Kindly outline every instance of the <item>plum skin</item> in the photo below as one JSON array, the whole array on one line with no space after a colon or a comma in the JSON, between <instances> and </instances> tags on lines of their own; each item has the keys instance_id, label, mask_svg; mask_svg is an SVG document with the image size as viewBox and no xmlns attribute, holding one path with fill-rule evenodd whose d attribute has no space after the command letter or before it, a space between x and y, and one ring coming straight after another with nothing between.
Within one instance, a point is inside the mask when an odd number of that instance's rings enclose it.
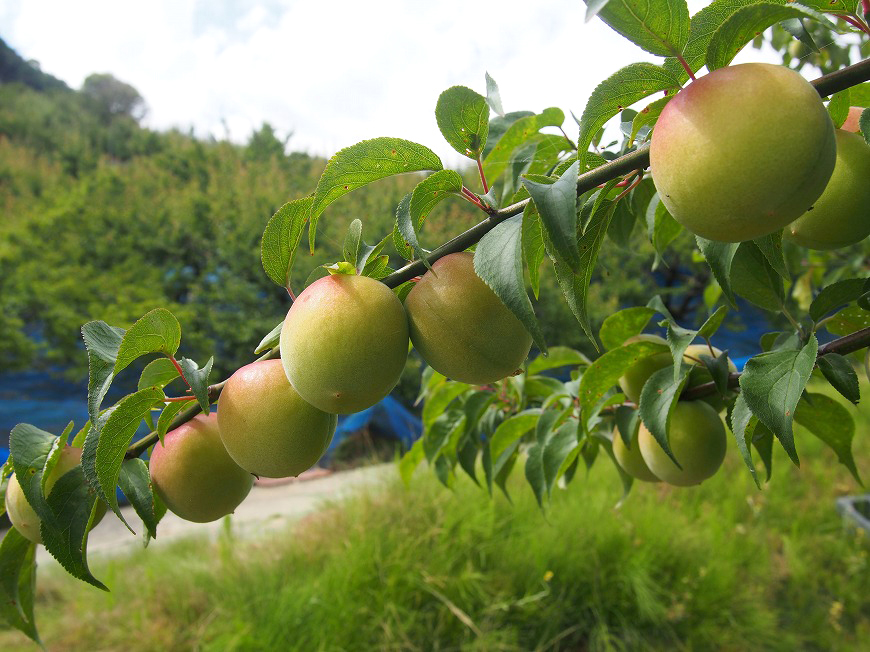
<instances>
[{"instance_id":1,"label":"plum skin","mask_svg":"<svg viewBox=\"0 0 870 652\"><path fill-rule=\"evenodd\" d=\"M804 247L816 250L832 250L858 243L870 234L870 147L859 134L843 130L836 130L837 146L837 157L834 172L823 194L815 203L812 209L787 226L783 233L784 238Z\"/></svg>"},{"instance_id":2,"label":"plum skin","mask_svg":"<svg viewBox=\"0 0 870 652\"><path fill-rule=\"evenodd\" d=\"M372 278L356 275L334 274L315 281L297 297L285 318L280 337L281 358L287 378L303 399L324 412L339 414L358 412L373 405L388 395L398 382L406 361L408 352L408 326L404 308L395 294L384 284Z\"/></svg>"},{"instance_id":3,"label":"plum skin","mask_svg":"<svg viewBox=\"0 0 870 652\"><path fill-rule=\"evenodd\" d=\"M816 90L796 72L782 66L759 63L748 63L718 69L691 83L666 105L654 128L650 151L650 163L653 179L660 198L673 217L692 233L707 239L725 242L738 242L765 236L782 228L806 212L821 195L833 171L836 154L834 126Z\"/></svg>"},{"instance_id":4,"label":"plum skin","mask_svg":"<svg viewBox=\"0 0 870 652\"><path fill-rule=\"evenodd\" d=\"M217 424L222 442L231 458L243 469L258 476L278 478L296 476L316 464L331 442L337 423L337 417L316 408L302 399L287 379L280 360L264 360L252 363L237 370L228 380L218 401Z\"/></svg>"},{"instance_id":5,"label":"plum skin","mask_svg":"<svg viewBox=\"0 0 870 652\"><path fill-rule=\"evenodd\" d=\"M200 523L211 522L233 512L249 493L253 484L253 477L234 462L225 449L219 435L217 416L213 413L208 415L200 414L166 434L161 442L156 443L150 456L149 469L154 490L172 512L185 520Z\"/></svg>"},{"instance_id":6,"label":"plum skin","mask_svg":"<svg viewBox=\"0 0 870 652\"><path fill-rule=\"evenodd\" d=\"M666 483L678 486L690 486L698 484L714 475L724 461L727 445L726 431L719 415L711 406L702 401L678 401L671 411L668 427L668 443L675 457L682 467L682 470L671 460L643 423L639 428L638 442L642 457L652 473Z\"/></svg>"},{"instance_id":7,"label":"plum skin","mask_svg":"<svg viewBox=\"0 0 870 652\"><path fill-rule=\"evenodd\" d=\"M9 479L5 499L6 510L11 523L19 533L29 540L38 544L42 544L42 538L40 530L41 520L27 500L14 473ZM57 481L66 473L81 464L82 448L67 446L61 452L57 462L46 480L44 490L46 496L50 494ZM106 512L106 504L98 500L98 506L94 522L94 526L101 521Z\"/></svg>"},{"instance_id":8,"label":"plum skin","mask_svg":"<svg viewBox=\"0 0 870 652\"><path fill-rule=\"evenodd\" d=\"M439 258L406 297L405 304L412 343L423 359L435 370L453 380L476 385L489 384L513 374L520 368L528 355L532 342L531 336L519 320L475 272L472 253L458 252Z\"/></svg>"}]
</instances>

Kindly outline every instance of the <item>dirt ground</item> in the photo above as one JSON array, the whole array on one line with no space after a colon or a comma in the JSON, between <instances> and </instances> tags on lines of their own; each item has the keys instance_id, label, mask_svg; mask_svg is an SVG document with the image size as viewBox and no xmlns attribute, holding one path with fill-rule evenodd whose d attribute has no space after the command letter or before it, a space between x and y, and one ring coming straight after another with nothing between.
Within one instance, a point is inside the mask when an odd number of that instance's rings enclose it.
<instances>
[{"instance_id":1,"label":"dirt ground","mask_svg":"<svg viewBox=\"0 0 870 652\"><path fill-rule=\"evenodd\" d=\"M232 516L233 532L235 536L252 538L270 532L281 530L290 523L318 509L323 502L340 499L362 488L376 485L397 471L395 465L390 463L337 472L329 472L319 469L312 470L293 480L264 480L256 484L246 499L236 510ZM101 555L121 554L142 545L143 526L131 506L122 507L124 517L137 534L132 535L118 518L109 512L99 526L91 533L88 548L88 558L93 559ZM171 541L190 535L215 537L220 531L223 520L203 524L187 522L168 512L158 527L158 538L150 542L149 547L165 545ZM51 556L39 545L38 558L40 563L53 561Z\"/></svg>"}]
</instances>

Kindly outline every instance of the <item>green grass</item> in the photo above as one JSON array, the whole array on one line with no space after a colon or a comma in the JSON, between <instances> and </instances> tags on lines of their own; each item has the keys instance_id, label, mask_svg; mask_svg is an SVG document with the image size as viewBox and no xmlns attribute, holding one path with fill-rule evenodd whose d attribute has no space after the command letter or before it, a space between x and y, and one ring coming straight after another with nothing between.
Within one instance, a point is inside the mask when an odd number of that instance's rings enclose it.
<instances>
[{"instance_id":1,"label":"green grass","mask_svg":"<svg viewBox=\"0 0 870 652\"><path fill-rule=\"evenodd\" d=\"M778 454L771 483L758 492L732 446L724 470L697 489L682 490L650 485L638 485L621 508L613 509L622 491L608 460L600 459L588 477L577 477L568 490L557 492L548 513L542 515L520 473L511 484L513 505L498 495L492 501L469 481L461 478L453 492L441 488L427 469L419 470L409 491L396 482L301 521L283 535L252 542L234 542L229 527L218 542L189 541L94 564L96 574L114 590L108 595L72 580L51 566L40 571L37 609L40 629L49 650L865 650L870 649L870 546L865 538L845 529L834 508L834 497L863 491L829 451L799 430L800 470ZM870 422L865 410L856 435L856 456L862 475L870 480L870 456L865 449ZM33 649L20 634L0 630L0 649Z\"/></svg>"}]
</instances>

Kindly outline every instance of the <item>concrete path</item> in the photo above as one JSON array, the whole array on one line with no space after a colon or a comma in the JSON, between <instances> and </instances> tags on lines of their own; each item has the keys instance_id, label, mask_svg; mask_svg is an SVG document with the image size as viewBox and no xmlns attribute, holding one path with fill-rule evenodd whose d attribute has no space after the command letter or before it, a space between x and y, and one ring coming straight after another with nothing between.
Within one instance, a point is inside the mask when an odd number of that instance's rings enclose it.
<instances>
[{"instance_id":1,"label":"concrete path","mask_svg":"<svg viewBox=\"0 0 870 652\"><path fill-rule=\"evenodd\" d=\"M243 503L239 506L231 517L234 537L252 538L284 529L287 525L316 510L326 501L337 500L382 483L397 472L394 464L390 463L326 474L312 474L307 478L280 484L272 482L256 485ZM121 509L124 517L137 534L131 534L119 519L110 512L90 536L88 548L89 560L104 555L122 554L142 546L143 526L132 507L126 506ZM215 538L223 526L223 520L202 524L187 522L168 511L158 526L158 538L150 542L149 548L163 546L172 541L189 536ZM38 546L38 559L40 563L54 561L43 547Z\"/></svg>"}]
</instances>

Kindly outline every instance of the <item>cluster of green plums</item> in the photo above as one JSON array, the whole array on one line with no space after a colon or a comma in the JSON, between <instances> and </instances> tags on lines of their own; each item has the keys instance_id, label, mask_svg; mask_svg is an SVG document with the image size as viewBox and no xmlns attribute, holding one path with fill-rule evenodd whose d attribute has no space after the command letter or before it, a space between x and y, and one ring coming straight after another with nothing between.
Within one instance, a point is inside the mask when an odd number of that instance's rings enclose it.
<instances>
[{"instance_id":1,"label":"cluster of green plums","mask_svg":"<svg viewBox=\"0 0 870 652\"><path fill-rule=\"evenodd\" d=\"M670 413L667 430L668 444L679 465L671 459L642 422L638 426L627 445L618 429L614 429L612 439L614 457L626 473L638 480L649 482L663 481L676 486L689 486L698 484L715 474L723 462L726 451L726 432L720 414L726 407L726 398L717 392L691 401L679 401ZM664 351L641 359L627 368L619 381L620 389L631 402L638 404L644 385L653 373L670 365L674 361L670 352ZM719 357L722 352L714 347L699 344L688 346L683 356L683 364L690 366L687 384L688 388L711 382L712 376L700 356ZM628 338L624 344L640 341L651 342L667 346L667 341L658 336L644 334ZM727 363L731 374L738 370L729 358Z\"/></svg>"},{"instance_id":2,"label":"cluster of green plums","mask_svg":"<svg viewBox=\"0 0 870 652\"><path fill-rule=\"evenodd\" d=\"M169 509L187 521L212 521L232 512L250 492L254 476L293 477L314 465L329 446L340 414L362 411L385 397L398 382L411 343L430 366L451 379L478 385L489 384L516 372L528 355L532 339L519 321L474 271L472 254L465 252L444 256L416 283L403 304L386 285L365 276L333 274L314 282L300 294L285 318L280 337L281 360L258 361L236 371L224 385L216 414L200 415L170 432L153 449L149 466L154 489ZM660 197L674 218L695 234L714 241L737 242L765 236L785 227L784 238L814 249L837 248L858 242L870 234L870 148L858 134L858 110L853 110L841 130L836 130L815 89L798 74L784 67L755 63L722 68L696 80L667 103L654 128L650 154L652 176ZM669 419L668 442L680 465L674 464L642 424L628 447L617 432L612 442L615 456L626 472L642 480L691 486L713 475L725 455L725 430L719 415L725 400L717 395L704 400L677 403ZM13 475L6 494L6 508L13 525L32 541L40 542L39 520ZM636 403L648 376L671 362L669 353L647 357L626 371L619 383L628 399ZM81 450L67 447L44 485L46 495L62 475L80 463ZM684 360L693 365L690 386L709 381L709 373L696 360L701 351L690 346Z\"/></svg>"},{"instance_id":3,"label":"cluster of green plums","mask_svg":"<svg viewBox=\"0 0 870 652\"><path fill-rule=\"evenodd\" d=\"M676 220L699 237L724 242L739 242L765 236L784 228L782 237L806 248L825 250L856 244L870 234L870 147L858 133L858 117L862 109L853 108L841 129L836 129L816 90L795 71L772 64L749 63L721 68L694 81L670 100L654 126L650 152L650 169L661 200Z\"/></svg>"}]
</instances>

